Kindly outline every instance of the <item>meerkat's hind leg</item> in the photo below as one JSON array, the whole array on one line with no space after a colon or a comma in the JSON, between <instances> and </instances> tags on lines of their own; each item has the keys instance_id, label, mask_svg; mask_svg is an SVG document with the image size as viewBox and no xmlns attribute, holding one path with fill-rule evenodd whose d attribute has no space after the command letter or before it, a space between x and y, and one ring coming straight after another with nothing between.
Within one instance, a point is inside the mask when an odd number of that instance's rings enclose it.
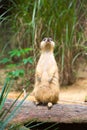
<instances>
[{"instance_id":1,"label":"meerkat's hind leg","mask_svg":"<svg viewBox=\"0 0 87 130\"><path fill-rule=\"evenodd\" d=\"M48 102L47 107L48 105L48 109L52 108L53 104L50 102Z\"/></svg>"}]
</instances>

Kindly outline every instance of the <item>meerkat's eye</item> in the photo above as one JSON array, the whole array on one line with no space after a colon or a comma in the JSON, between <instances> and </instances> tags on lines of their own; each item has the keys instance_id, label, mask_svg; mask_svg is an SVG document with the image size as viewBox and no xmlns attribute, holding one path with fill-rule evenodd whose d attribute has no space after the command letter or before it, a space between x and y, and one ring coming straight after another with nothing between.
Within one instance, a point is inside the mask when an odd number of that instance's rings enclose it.
<instances>
[{"instance_id":1,"label":"meerkat's eye","mask_svg":"<svg viewBox=\"0 0 87 130\"><path fill-rule=\"evenodd\" d=\"M49 38L50 41L53 41L52 38Z\"/></svg>"},{"instance_id":2,"label":"meerkat's eye","mask_svg":"<svg viewBox=\"0 0 87 130\"><path fill-rule=\"evenodd\" d=\"M46 41L47 38L44 38L43 41Z\"/></svg>"}]
</instances>

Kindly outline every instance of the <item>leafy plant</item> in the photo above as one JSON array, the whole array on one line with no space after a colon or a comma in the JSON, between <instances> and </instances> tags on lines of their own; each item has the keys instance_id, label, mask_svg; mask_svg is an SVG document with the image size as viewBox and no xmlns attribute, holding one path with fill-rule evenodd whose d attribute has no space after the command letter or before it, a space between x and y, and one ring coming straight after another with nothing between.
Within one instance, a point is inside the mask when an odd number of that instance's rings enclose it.
<instances>
[{"instance_id":1,"label":"leafy plant","mask_svg":"<svg viewBox=\"0 0 87 130\"><path fill-rule=\"evenodd\" d=\"M33 64L33 62L34 62L32 57L28 57L30 58L23 59L23 63L26 64L28 63Z\"/></svg>"},{"instance_id":2,"label":"leafy plant","mask_svg":"<svg viewBox=\"0 0 87 130\"><path fill-rule=\"evenodd\" d=\"M19 77L23 77L25 73L23 69L19 69L21 70L17 70L9 72L8 73L8 77L12 79L18 79Z\"/></svg>"},{"instance_id":3,"label":"leafy plant","mask_svg":"<svg viewBox=\"0 0 87 130\"><path fill-rule=\"evenodd\" d=\"M43 0L34 1L30 0L21 1L13 0L9 0L9 3L6 12L9 8L10 9L10 13L9 17L6 17L9 25L11 36L9 36L9 44L13 50L9 53L11 57L18 56L16 57L21 57L22 55L22 61L26 64L30 62L28 61L32 62L28 59L26 59L25 55L28 52L24 52L23 48L32 48L32 51L30 56L28 57L33 57L34 63L35 66L39 55L39 44L43 37L48 36L46 37L51 36L54 40L56 43L55 53L57 61L59 65L62 77L62 81L63 83L65 76L66 78L65 73L69 76L66 79L66 84L68 84L72 76L71 70L72 68L72 62L75 61L74 59L78 58L79 52L80 52L80 48L84 47L80 46L84 40L86 40L87 39L83 37L84 33L83 34L84 29L84 25L83 18L85 21L86 16L87 8L86 10L87 5L85 1L86 0L75 1L77 0L71 0L65 1L63 0L59 1L49 0L51 1ZM67 66L70 65L69 68L71 69L64 69L69 67ZM19 49L14 49L17 48Z\"/></svg>"},{"instance_id":4,"label":"leafy plant","mask_svg":"<svg viewBox=\"0 0 87 130\"><path fill-rule=\"evenodd\" d=\"M10 63L11 61L11 59L9 58L3 58L0 62L2 64Z\"/></svg>"},{"instance_id":5,"label":"leafy plant","mask_svg":"<svg viewBox=\"0 0 87 130\"><path fill-rule=\"evenodd\" d=\"M12 79L16 79L16 80L20 77L25 77L23 76L27 74L25 73L28 73L27 69L27 65L29 64L33 64L34 62L33 57L31 56L28 57L29 54L32 50L32 48L26 48L22 49L15 49L11 51L8 52L9 56L9 58L3 58L0 62L2 64L6 64L8 69L9 67L10 69L8 73L7 71L7 76ZM18 58L16 57L20 58L19 59L17 63L12 61L13 59L11 58L15 58L14 57ZM20 67L21 65L21 69Z\"/></svg>"},{"instance_id":6,"label":"leafy plant","mask_svg":"<svg viewBox=\"0 0 87 130\"><path fill-rule=\"evenodd\" d=\"M9 84L10 80L11 79L7 78L2 90L2 92L0 94L0 109L1 111L3 107L6 100L8 94L12 85L12 84L13 83Z\"/></svg>"},{"instance_id":7,"label":"leafy plant","mask_svg":"<svg viewBox=\"0 0 87 130\"><path fill-rule=\"evenodd\" d=\"M28 57L27 59L26 55L28 55L31 50L32 52L32 48L25 48L23 49L15 49L9 52L9 54L11 58L16 56L17 57L21 58L20 59L18 63L16 64L17 63L13 63L18 66L19 64L19 66L23 66L22 69L16 70L13 71L8 73L8 76L12 78L17 79L19 77L23 77L25 73L25 71L27 68L28 67L24 65L27 65L29 62L29 64L33 64L34 60L33 62L33 57Z\"/></svg>"},{"instance_id":8,"label":"leafy plant","mask_svg":"<svg viewBox=\"0 0 87 130\"><path fill-rule=\"evenodd\" d=\"M26 95L26 97L19 103L17 107L14 107L15 104L23 92L24 91L21 92L17 99L13 102L11 106L10 105L8 110L5 110L3 109L7 98L8 94L9 93L11 88L13 84L13 80L9 80L11 79L7 77L6 80L5 84L4 85L0 94L0 129L3 130L7 127L8 124L13 118L17 113L17 112L26 98L27 98L28 95ZM9 112L12 108L13 108L13 109L10 114L8 114Z\"/></svg>"},{"instance_id":9,"label":"leafy plant","mask_svg":"<svg viewBox=\"0 0 87 130\"><path fill-rule=\"evenodd\" d=\"M23 56L23 57L33 49L31 48L26 48L22 49L15 49L9 52L10 56L10 57L14 57L15 56L19 57Z\"/></svg>"}]
</instances>

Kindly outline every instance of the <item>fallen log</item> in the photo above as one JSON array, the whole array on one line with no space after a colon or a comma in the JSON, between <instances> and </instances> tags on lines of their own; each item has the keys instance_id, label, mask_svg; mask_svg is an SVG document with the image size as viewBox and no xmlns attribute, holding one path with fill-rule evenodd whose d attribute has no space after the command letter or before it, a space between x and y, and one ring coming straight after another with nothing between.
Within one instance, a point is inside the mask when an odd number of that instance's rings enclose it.
<instances>
[{"instance_id":1,"label":"fallen log","mask_svg":"<svg viewBox=\"0 0 87 130\"><path fill-rule=\"evenodd\" d=\"M66 123L87 123L87 104L66 104L62 103L61 105L61 103L53 105L54 106L50 109L47 108L47 106L41 105L36 106L34 103L27 100L25 101L24 101L20 108L18 109L20 109L16 115L12 120L11 123L16 123L14 124L18 123L23 124L30 122L32 120L39 122L49 122ZM11 105L13 102L13 100L10 100L8 99L5 104L4 109L8 110ZM14 106L15 107L20 103L20 99ZM10 114L12 110L10 110L9 112Z\"/></svg>"}]
</instances>

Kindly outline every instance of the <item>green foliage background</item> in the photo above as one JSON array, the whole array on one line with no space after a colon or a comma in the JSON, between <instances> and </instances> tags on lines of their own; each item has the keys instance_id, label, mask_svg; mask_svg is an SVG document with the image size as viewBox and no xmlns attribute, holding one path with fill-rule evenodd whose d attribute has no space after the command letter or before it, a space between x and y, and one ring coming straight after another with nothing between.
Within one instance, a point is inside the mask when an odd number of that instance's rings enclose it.
<instances>
[{"instance_id":1,"label":"green foliage background","mask_svg":"<svg viewBox=\"0 0 87 130\"><path fill-rule=\"evenodd\" d=\"M0 94L0 111L1 109L0 116L1 114L0 123L0 128L3 130L5 129L9 122L13 117L13 116L19 108L25 99L25 97L18 106L19 107L15 108L9 116L7 116L9 110L8 110L6 115L2 109L6 100L8 94L12 85L10 81L11 79L16 80L21 77L23 78L23 84L25 84L25 87L29 87L30 85L34 83L34 72L40 53L40 47L39 49L40 41L45 37L52 37L56 44L55 50L54 53L59 69L61 84L70 84L74 82L75 77L74 68L76 64L76 61L78 57L84 54L87 54L87 45L85 44L87 40L86 36L84 34L86 26L85 27L87 16L87 1L85 0L6 0L0 0L0 55L0 68L2 64L3 65L4 65L12 70L12 72L8 72L7 76L9 80L9 82L7 81L3 87L2 91ZM10 110L23 92L21 92L21 93L10 108L9 107Z\"/></svg>"},{"instance_id":2,"label":"green foliage background","mask_svg":"<svg viewBox=\"0 0 87 130\"><path fill-rule=\"evenodd\" d=\"M32 48L32 53L29 53L29 57L33 56L34 62L34 69L38 60L39 54L39 49L40 41L45 37L52 37L56 44L55 51L54 51L57 62L59 67L61 83L64 84L68 84L72 83L75 76L75 73L73 73L73 66L75 62L79 55L80 51L84 52L83 51L87 52L87 49L84 48L86 48L83 44L84 41L86 41L86 37L84 35L84 29L85 21L87 16L86 15L87 10L86 7L87 7L86 0L58 0L49 0L51 1L45 0L24 0L26 1L20 0L8 0L8 4L2 7L6 8L5 9L5 12L1 15L0 20L1 18L1 26L3 26L5 31L6 31L7 37L5 42L5 40L2 35L1 41L3 41L4 39L4 44L2 44L2 49L1 53L2 55L7 51L17 49ZM6 27L8 29L8 33L6 29Z\"/></svg>"}]
</instances>

